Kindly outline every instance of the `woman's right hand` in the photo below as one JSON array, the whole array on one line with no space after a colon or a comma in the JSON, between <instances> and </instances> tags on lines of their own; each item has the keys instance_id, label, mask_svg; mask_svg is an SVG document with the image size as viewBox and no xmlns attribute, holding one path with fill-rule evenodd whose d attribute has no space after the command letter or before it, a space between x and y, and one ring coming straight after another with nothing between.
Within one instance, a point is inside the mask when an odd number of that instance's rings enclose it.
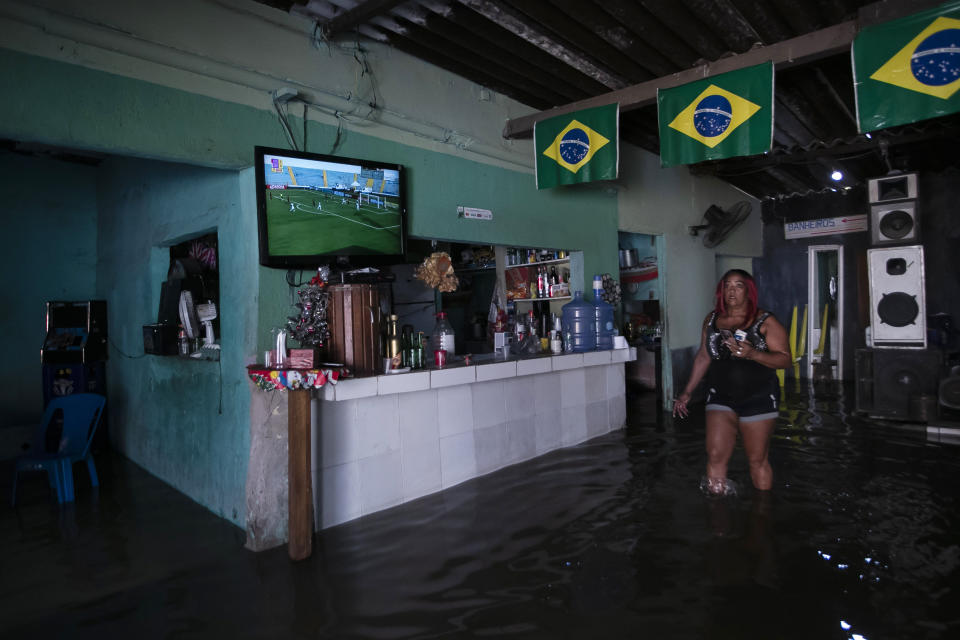
<instances>
[{"instance_id":1,"label":"woman's right hand","mask_svg":"<svg viewBox=\"0 0 960 640\"><path fill-rule=\"evenodd\" d=\"M690 394L685 391L674 399L673 411L672 412L673 417L679 417L683 418L687 417L689 412L688 409L687 404L690 398Z\"/></svg>"}]
</instances>

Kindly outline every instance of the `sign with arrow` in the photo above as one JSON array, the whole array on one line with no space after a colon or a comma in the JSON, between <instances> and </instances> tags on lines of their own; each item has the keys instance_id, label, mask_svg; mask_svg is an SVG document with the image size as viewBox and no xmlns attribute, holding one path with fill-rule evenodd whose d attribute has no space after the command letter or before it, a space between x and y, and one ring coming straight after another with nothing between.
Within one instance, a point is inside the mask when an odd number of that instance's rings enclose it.
<instances>
[{"instance_id":1,"label":"sign with arrow","mask_svg":"<svg viewBox=\"0 0 960 640\"><path fill-rule=\"evenodd\" d=\"M868 231L868 215L859 215L788 222L784 222L785 240L860 232Z\"/></svg>"}]
</instances>

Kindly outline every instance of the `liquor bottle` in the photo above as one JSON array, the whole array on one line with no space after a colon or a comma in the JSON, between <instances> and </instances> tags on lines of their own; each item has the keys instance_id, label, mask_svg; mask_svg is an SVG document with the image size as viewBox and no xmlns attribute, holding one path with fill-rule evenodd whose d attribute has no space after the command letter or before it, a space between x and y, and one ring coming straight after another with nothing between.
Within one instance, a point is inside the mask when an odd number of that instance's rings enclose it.
<instances>
[{"instance_id":1,"label":"liquor bottle","mask_svg":"<svg viewBox=\"0 0 960 640\"><path fill-rule=\"evenodd\" d=\"M537 273L537 297L541 298L545 297L543 268L538 266Z\"/></svg>"},{"instance_id":2,"label":"liquor bottle","mask_svg":"<svg viewBox=\"0 0 960 640\"><path fill-rule=\"evenodd\" d=\"M402 361L402 366L405 368L412 368L414 356L413 355L414 342L412 325L403 325L402 331L401 344L402 352L403 356Z\"/></svg>"},{"instance_id":3,"label":"liquor bottle","mask_svg":"<svg viewBox=\"0 0 960 640\"><path fill-rule=\"evenodd\" d=\"M387 333L387 350L386 357L393 359L397 354L401 353L401 340L398 328L398 317L395 313L388 316Z\"/></svg>"}]
</instances>

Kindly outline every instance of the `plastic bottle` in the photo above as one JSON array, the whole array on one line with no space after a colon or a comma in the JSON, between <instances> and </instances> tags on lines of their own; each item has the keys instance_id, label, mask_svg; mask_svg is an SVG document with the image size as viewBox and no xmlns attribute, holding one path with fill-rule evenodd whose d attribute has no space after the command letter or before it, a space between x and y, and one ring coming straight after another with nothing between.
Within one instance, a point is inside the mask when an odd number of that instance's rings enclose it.
<instances>
[{"instance_id":1,"label":"plastic bottle","mask_svg":"<svg viewBox=\"0 0 960 640\"><path fill-rule=\"evenodd\" d=\"M596 313L594 306L584 301L582 291L576 291L573 300L562 307L562 321L564 349L567 353L593 351L596 346Z\"/></svg>"},{"instance_id":2,"label":"plastic bottle","mask_svg":"<svg viewBox=\"0 0 960 640\"><path fill-rule=\"evenodd\" d=\"M446 312L439 312L437 315L437 322L431 335L431 349L435 352L441 349L445 350L448 359L455 354L455 339L454 330L447 320L447 316Z\"/></svg>"},{"instance_id":3,"label":"plastic bottle","mask_svg":"<svg viewBox=\"0 0 960 640\"><path fill-rule=\"evenodd\" d=\"M596 345L596 350L607 350L613 348L613 338L615 329L614 322L614 311L612 305L603 300L603 291L602 276L596 275L593 282L594 301L593 303L595 315Z\"/></svg>"}]
</instances>

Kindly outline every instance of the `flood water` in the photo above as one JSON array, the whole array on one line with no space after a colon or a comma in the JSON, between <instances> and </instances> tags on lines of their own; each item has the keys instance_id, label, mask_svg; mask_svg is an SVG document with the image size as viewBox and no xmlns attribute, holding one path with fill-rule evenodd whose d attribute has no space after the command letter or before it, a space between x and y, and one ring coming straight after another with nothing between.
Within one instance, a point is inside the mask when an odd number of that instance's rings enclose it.
<instances>
[{"instance_id":1,"label":"flood water","mask_svg":"<svg viewBox=\"0 0 960 640\"><path fill-rule=\"evenodd\" d=\"M837 391L812 397L806 390L789 395L772 443L774 490L765 496L752 491L742 448L736 449L729 474L740 485L737 497L708 498L697 489L704 466L702 413L675 423L652 412L649 396L629 396L628 429L473 480L453 489L318 533L310 560L292 564L284 547L257 554L242 549L243 533L118 456L102 455L100 493L93 494L78 465L78 504L62 512L52 503L40 478L22 482L19 509L0 508L0 637L476 638L884 639L960 637L960 511L958 507L959 446L928 442L924 431L848 415L853 401ZM0 497L9 496L11 465L0 466Z\"/></svg>"}]
</instances>

